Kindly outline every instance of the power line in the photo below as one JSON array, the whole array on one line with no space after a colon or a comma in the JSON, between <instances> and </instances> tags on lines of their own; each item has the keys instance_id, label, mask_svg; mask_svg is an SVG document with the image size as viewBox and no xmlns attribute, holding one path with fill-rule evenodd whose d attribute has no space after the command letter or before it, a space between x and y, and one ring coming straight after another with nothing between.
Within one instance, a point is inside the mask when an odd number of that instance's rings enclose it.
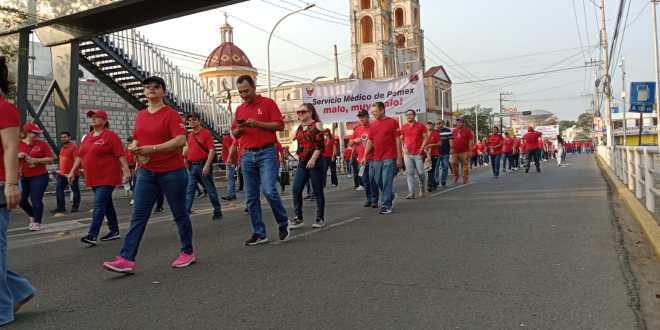
<instances>
[{"instance_id":1,"label":"power line","mask_svg":"<svg viewBox=\"0 0 660 330\"><path fill-rule=\"evenodd\" d=\"M335 14L338 16L347 18L348 20L349 16L344 13L342 13L332 10L322 7L316 4L314 8L330 13ZM300 0L295 0L305 5L309 5L310 3Z\"/></svg>"},{"instance_id":2,"label":"power line","mask_svg":"<svg viewBox=\"0 0 660 330\"><path fill-rule=\"evenodd\" d=\"M306 13L299 13L302 15L311 18L343 26L350 26L347 24L342 22L334 21L336 20L331 20ZM297 8L293 10L291 9L266 0L260 0L263 2L272 6L289 11L293 11L298 10L303 8Z\"/></svg>"},{"instance_id":3,"label":"power line","mask_svg":"<svg viewBox=\"0 0 660 330\"><path fill-rule=\"evenodd\" d=\"M582 66L577 66L551 70L544 71L513 75L498 77L484 79L473 81L454 82L454 84L469 84L479 82L499 80L515 78L532 76L544 74L553 73L572 70L581 69L588 65L580 65Z\"/></svg>"},{"instance_id":4,"label":"power line","mask_svg":"<svg viewBox=\"0 0 660 330\"><path fill-rule=\"evenodd\" d=\"M576 3L575 5L576 0L572 0L572 8L575 20L576 28L578 39L581 49L584 49L584 44L582 39L582 35L576 9ZM585 54L583 50L582 54L585 62L587 61Z\"/></svg>"}]
</instances>

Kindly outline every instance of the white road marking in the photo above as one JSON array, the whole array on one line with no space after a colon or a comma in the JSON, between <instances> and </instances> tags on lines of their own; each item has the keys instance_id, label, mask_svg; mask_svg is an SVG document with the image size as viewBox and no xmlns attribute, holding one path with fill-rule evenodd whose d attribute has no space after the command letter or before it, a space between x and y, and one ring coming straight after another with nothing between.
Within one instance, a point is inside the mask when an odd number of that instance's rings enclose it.
<instances>
[{"instance_id":1,"label":"white road marking","mask_svg":"<svg viewBox=\"0 0 660 330\"><path fill-rule=\"evenodd\" d=\"M361 219L361 217L353 217L339 222L330 224L325 226L321 228L311 230L297 235L293 235L285 241L276 241L270 244L279 244L286 243L299 238L305 237L325 231L333 228L351 223Z\"/></svg>"},{"instance_id":2,"label":"white road marking","mask_svg":"<svg viewBox=\"0 0 660 330\"><path fill-rule=\"evenodd\" d=\"M467 187L468 186L474 184L474 182L470 182L466 184L464 184L450 188L447 189L433 194L432 193L431 197L435 197L442 194L452 191Z\"/></svg>"}]
</instances>

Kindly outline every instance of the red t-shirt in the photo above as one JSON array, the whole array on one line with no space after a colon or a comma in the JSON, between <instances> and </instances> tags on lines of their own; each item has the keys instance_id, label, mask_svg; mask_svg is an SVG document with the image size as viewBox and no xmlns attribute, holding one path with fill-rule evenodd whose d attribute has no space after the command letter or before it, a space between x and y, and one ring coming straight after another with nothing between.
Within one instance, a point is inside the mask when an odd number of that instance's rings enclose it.
<instances>
[{"instance_id":1,"label":"red t-shirt","mask_svg":"<svg viewBox=\"0 0 660 330\"><path fill-rule=\"evenodd\" d=\"M497 155L502 153L503 146L502 144L504 140L501 134L492 134L488 139L488 144L491 150L490 149L490 154L493 155ZM499 147L495 146L499 145Z\"/></svg>"},{"instance_id":2,"label":"red t-shirt","mask_svg":"<svg viewBox=\"0 0 660 330\"><path fill-rule=\"evenodd\" d=\"M20 116L18 111L16 107L12 104L7 101L0 95L0 129L4 129L12 127L20 127ZM5 168L4 161L4 151L2 147L2 141L0 137L0 182L5 182L6 178Z\"/></svg>"},{"instance_id":3,"label":"red t-shirt","mask_svg":"<svg viewBox=\"0 0 660 330\"><path fill-rule=\"evenodd\" d=\"M242 120L252 119L263 122L274 122L283 123L282 115L276 103L271 99L257 95L253 103L243 103L237 108L234 121L232 124L232 130L237 128L237 121ZM257 128L253 128L245 127L243 133L238 139L242 148L256 148L277 142L276 132Z\"/></svg>"},{"instance_id":4,"label":"red t-shirt","mask_svg":"<svg viewBox=\"0 0 660 330\"><path fill-rule=\"evenodd\" d=\"M503 143L502 152L505 153L509 153L513 151L514 141L513 139L509 137L505 137Z\"/></svg>"},{"instance_id":5,"label":"red t-shirt","mask_svg":"<svg viewBox=\"0 0 660 330\"><path fill-rule=\"evenodd\" d=\"M52 157L53 153L49 145L44 141L35 137L28 146L22 139L19 143L19 151L28 154L32 158L41 158ZM20 165L21 173L23 177L32 177L42 175L47 173L47 166L44 164L42 164L31 166L25 161L21 159Z\"/></svg>"},{"instance_id":6,"label":"red t-shirt","mask_svg":"<svg viewBox=\"0 0 660 330\"><path fill-rule=\"evenodd\" d=\"M513 143L513 148L512 146L514 152L518 152L520 149L520 140L514 137L513 139L512 137Z\"/></svg>"},{"instance_id":7,"label":"red t-shirt","mask_svg":"<svg viewBox=\"0 0 660 330\"><path fill-rule=\"evenodd\" d=\"M542 138L540 136L539 139L537 141L537 146L539 149L543 149L545 145L545 144Z\"/></svg>"},{"instance_id":8,"label":"red t-shirt","mask_svg":"<svg viewBox=\"0 0 660 330\"><path fill-rule=\"evenodd\" d=\"M479 145L477 144L473 144L471 151L473 155L471 156L476 156L478 153Z\"/></svg>"},{"instance_id":9,"label":"red t-shirt","mask_svg":"<svg viewBox=\"0 0 660 330\"><path fill-rule=\"evenodd\" d=\"M453 148L453 153L461 153L470 151L469 148L469 143L474 139L474 135L470 129L466 127L460 128L454 128L452 132Z\"/></svg>"},{"instance_id":10,"label":"red t-shirt","mask_svg":"<svg viewBox=\"0 0 660 330\"><path fill-rule=\"evenodd\" d=\"M322 156L328 158L332 158L335 144L335 139L333 138L327 139L329 138L324 138L324 148L322 154Z\"/></svg>"},{"instance_id":11,"label":"red t-shirt","mask_svg":"<svg viewBox=\"0 0 660 330\"><path fill-rule=\"evenodd\" d=\"M226 165L228 158L230 149L234 141L233 137L230 135L224 135L222 141L222 160Z\"/></svg>"},{"instance_id":12,"label":"red t-shirt","mask_svg":"<svg viewBox=\"0 0 660 330\"><path fill-rule=\"evenodd\" d=\"M397 157L397 153L396 138L400 136L399 122L391 117L385 117L382 119L376 119L371 122L369 130L369 139L371 140L373 148L373 160L395 160Z\"/></svg>"},{"instance_id":13,"label":"red t-shirt","mask_svg":"<svg viewBox=\"0 0 660 330\"><path fill-rule=\"evenodd\" d=\"M440 133L436 130L431 130L428 137L427 144L436 144L440 142ZM430 148L431 150L431 155L434 156L439 156L440 152L440 148L439 146L435 147L435 146Z\"/></svg>"},{"instance_id":14,"label":"red t-shirt","mask_svg":"<svg viewBox=\"0 0 660 330\"><path fill-rule=\"evenodd\" d=\"M365 158L365 149L366 143L369 139L370 126L365 126L362 125L355 127L353 132L352 139L354 143L354 147L358 162L363 162ZM369 160L373 159L370 155Z\"/></svg>"},{"instance_id":15,"label":"red t-shirt","mask_svg":"<svg viewBox=\"0 0 660 330\"><path fill-rule=\"evenodd\" d=\"M116 186L122 184L122 173L119 158L124 155L123 145L120 139L116 133L107 129L97 136L92 132L88 133L81 143L79 154L83 168L85 172L85 184L90 187L109 186Z\"/></svg>"},{"instance_id":16,"label":"red t-shirt","mask_svg":"<svg viewBox=\"0 0 660 330\"><path fill-rule=\"evenodd\" d=\"M146 109L138 112L133 133L133 139L138 141L138 146L155 145L161 144L181 135L186 135L186 130L181 115L169 106L165 106L153 114ZM167 172L180 169L186 166L180 149L165 152L159 151L148 155L149 161L145 164L140 164L141 168L158 173Z\"/></svg>"},{"instance_id":17,"label":"red t-shirt","mask_svg":"<svg viewBox=\"0 0 660 330\"><path fill-rule=\"evenodd\" d=\"M541 133L533 131L525 134L523 138L527 147L532 146L535 148L538 146L538 140L541 136Z\"/></svg>"},{"instance_id":18,"label":"red t-shirt","mask_svg":"<svg viewBox=\"0 0 660 330\"><path fill-rule=\"evenodd\" d=\"M201 161L205 161L208 157L209 152L214 149L214 142L213 137L209 130L200 126L199 132L195 133L192 130L188 135L187 141L188 145L187 153L186 157L188 161L196 162ZM208 149L205 152L199 144L200 143ZM196 143L195 138L200 142L197 142Z\"/></svg>"},{"instance_id":19,"label":"red t-shirt","mask_svg":"<svg viewBox=\"0 0 660 330\"><path fill-rule=\"evenodd\" d=\"M73 166L76 157L78 157L78 147L73 143L68 143L60 148L59 161L59 175L65 176L69 174ZM76 169L75 176L80 176L79 170Z\"/></svg>"},{"instance_id":20,"label":"red t-shirt","mask_svg":"<svg viewBox=\"0 0 660 330\"><path fill-rule=\"evenodd\" d=\"M353 154L353 152L352 148L346 147L343 151L342 153L343 159L347 161L350 160Z\"/></svg>"},{"instance_id":21,"label":"red t-shirt","mask_svg":"<svg viewBox=\"0 0 660 330\"><path fill-rule=\"evenodd\" d=\"M412 124L406 123L401 128L401 136L402 134L404 144L407 150L408 154L413 155L417 155L420 153L422 144L423 143L424 135L427 131L426 126L418 122Z\"/></svg>"},{"instance_id":22,"label":"red t-shirt","mask_svg":"<svg viewBox=\"0 0 660 330\"><path fill-rule=\"evenodd\" d=\"M283 151L283 146L282 148L281 142L280 144L278 140L275 144L276 154L276 158L278 163L280 163Z\"/></svg>"}]
</instances>

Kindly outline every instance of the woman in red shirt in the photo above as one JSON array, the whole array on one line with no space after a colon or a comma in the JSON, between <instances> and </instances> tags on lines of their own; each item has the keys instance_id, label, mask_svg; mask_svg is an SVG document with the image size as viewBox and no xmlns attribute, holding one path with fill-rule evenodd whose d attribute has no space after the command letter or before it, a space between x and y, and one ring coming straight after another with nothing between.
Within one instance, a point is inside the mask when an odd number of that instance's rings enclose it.
<instances>
[{"instance_id":1,"label":"woman in red shirt","mask_svg":"<svg viewBox=\"0 0 660 330\"><path fill-rule=\"evenodd\" d=\"M74 178L73 173L78 170L81 164L85 174L85 180L86 186L92 188L94 193L94 206L91 224L87 235L81 238L81 242L94 246L97 244L97 240L104 218L108 219L109 232L99 239L103 241L120 239L117 215L112 200L112 193L116 186L128 181L130 177L130 172L121 141L117 134L109 129L108 117L106 111L98 110L86 112L93 131L87 134L80 146L78 160L76 160L68 177L71 182Z\"/></svg>"},{"instance_id":2,"label":"woman in red shirt","mask_svg":"<svg viewBox=\"0 0 660 330\"><path fill-rule=\"evenodd\" d=\"M502 136L499 132L499 129L496 125L493 129L493 133L489 136L487 141L488 145L488 154L489 152L491 166L494 178L498 178L499 176L501 161L502 149L504 140Z\"/></svg>"},{"instance_id":3,"label":"woman in red shirt","mask_svg":"<svg viewBox=\"0 0 660 330\"><path fill-rule=\"evenodd\" d=\"M181 247L179 255L170 265L175 268L187 267L196 261L192 239L192 227L189 214L186 209L185 200L188 176L182 154L182 150L186 143L186 130L180 113L164 103L166 92L165 81L159 77L150 77L143 81L145 95L148 100L148 108L137 112L133 134L133 143L129 148L140 164L137 176L133 211L130 229L126 235L120 255L112 261L104 262L102 266L111 271L125 273L133 272L136 266L135 258L158 193L163 192L167 200L178 230Z\"/></svg>"},{"instance_id":4,"label":"woman in red shirt","mask_svg":"<svg viewBox=\"0 0 660 330\"><path fill-rule=\"evenodd\" d=\"M317 208L316 213L316 218L313 228L319 228L325 226L324 217L324 212L325 204L323 186L323 171L325 167L322 163L323 159L321 154L324 149L324 139L325 135L322 129L322 125L313 105L308 103L301 105L297 112L300 122L300 124L295 134L295 139L298 145L297 152L299 163L295 173L294 182L292 187L295 216L289 223L289 228L294 229L302 227L304 223L302 211L302 202L303 204L302 192L306 183L310 181L314 194Z\"/></svg>"},{"instance_id":5,"label":"woman in red shirt","mask_svg":"<svg viewBox=\"0 0 660 330\"><path fill-rule=\"evenodd\" d=\"M0 56L0 190L0 194L3 198L0 202L0 326L13 322L15 313L34 297L34 289L28 280L7 269L7 232L10 219L10 210L16 207L22 197L18 187L18 176L19 168L18 153L20 118L18 109L3 97L9 88L7 78L8 72L4 57Z\"/></svg>"},{"instance_id":6,"label":"woman in red shirt","mask_svg":"<svg viewBox=\"0 0 660 330\"><path fill-rule=\"evenodd\" d=\"M25 136L19 143L19 150L18 157L20 161L22 196L20 206L30 218L29 229L32 231L37 231L42 229L43 206L43 197L49 181L48 173L46 165L52 163L54 159L52 150L46 142L38 137L43 132L36 124L29 122L24 125L23 131Z\"/></svg>"}]
</instances>

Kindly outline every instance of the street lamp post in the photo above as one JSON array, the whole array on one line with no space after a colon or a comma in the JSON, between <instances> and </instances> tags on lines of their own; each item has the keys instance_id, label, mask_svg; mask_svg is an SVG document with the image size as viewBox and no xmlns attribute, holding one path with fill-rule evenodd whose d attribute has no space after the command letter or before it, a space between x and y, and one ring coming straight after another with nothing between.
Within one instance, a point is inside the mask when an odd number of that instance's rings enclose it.
<instances>
[{"instance_id":1,"label":"street lamp post","mask_svg":"<svg viewBox=\"0 0 660 330\"><path fill-rule=\"evenodd\" d=\"M315 6L315 4L310 4L302 8L292 12L286 15L279 20L274 26L271 31L269 35L267 46L267 64L268 94L269 98L272 98L271 91L271 77L270 54L270 45L272 36L274 32L277 27L282 21L288 17L300 12L307 10Z\"/></svg>"},{"instance_id":2,"label":"street lamp post","mask_svg":"<svg viewBox=\"0 0 660 330\"><path fill-rule=\"evenodd\" d=\"M652 22L652 28L654 56L655 68L656 94L655 100L656 110L657 126L656 124L657 138L657 145L660 146L660 129L658 129L660 125L660 67L658 49L657 25L656 12L656 6L657 0L651 0Z\"/></svg>"}]
</instances>

